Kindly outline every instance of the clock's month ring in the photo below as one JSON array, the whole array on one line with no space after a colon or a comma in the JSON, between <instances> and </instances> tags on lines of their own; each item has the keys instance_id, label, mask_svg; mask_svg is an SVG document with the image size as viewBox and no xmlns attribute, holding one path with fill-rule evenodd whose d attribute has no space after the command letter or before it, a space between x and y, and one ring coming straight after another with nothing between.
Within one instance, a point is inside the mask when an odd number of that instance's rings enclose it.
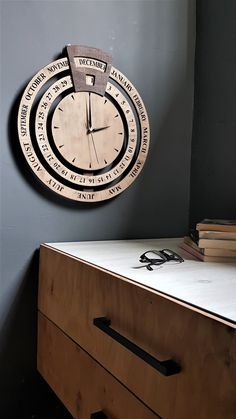
<instances>
[{"instance_id":1,"label":"clock's month ring","mask_svg":"<svg viewBox=\"0 0 236 419\"><path fill-rule=\"evenodd\" d=\"M69 69L67 58L62 58L51 63L46 66L35 75L28 84L23 94L20 104L18 118L18 126L19 138L22 150L29 165L38 178L49 188L55 192L69 199L87 202L94 202L109 199L119 194L133 182L141 171L147 156L150 138L149 125L146 109L137 91L129 80L119 71L112 67L110 75L110 78L116 81L126 92L129 96L137 112L140 124L140 134L141 134L139 151L135 163L123 179L115 185L99 191L91 191L89 190L79 191L65 185L49 174L40 161L34 149L31 139L29 122L31 109L36 96L44 84L49 81L52 77L61 72Z\"/></svg>"},{"instance_id":2,"label":"clock's month ring","mask_svg":"<svg viewBox=\"0 0 236 419\"><path fill-rule=\"evenodd\" d=\"M129 119L134 120L129 125L128 131L129 131L127 147L124 154L118 163L110 170L98 175L89 175L89 172L84 175L69 169L59 160L53 151L49 142L47 132L47 117L51 106L59 95L72 87L71 76L67 76L52 84L50 87L44 94L39 102L36 115L35 126L36 137L39 148L45 159L53 170L68 181L86 187L101 185L109 183L119 177L127 168L131 162L134 155L137 143L137 129L133 112L131 108L123 95L119 91L120 105L127 120L126 111L129 111ZM108 83L109 94L114 97L116 91L110 83ZM126 102L124 105L120 103Z\"/></svg>"}]
</instances>

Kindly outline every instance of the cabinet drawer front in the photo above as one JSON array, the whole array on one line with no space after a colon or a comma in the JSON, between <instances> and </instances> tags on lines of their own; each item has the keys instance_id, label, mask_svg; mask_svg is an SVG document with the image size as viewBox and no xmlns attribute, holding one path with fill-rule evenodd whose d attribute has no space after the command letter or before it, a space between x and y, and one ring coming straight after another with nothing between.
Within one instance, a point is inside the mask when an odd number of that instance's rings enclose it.
<instances>
[{"instance_id":1,"label":"cabinet drawer front","mask_svg":"<svg viewBox=\"0 0 236 419\"><path fill-rule=\"evenodd\" d=\"M189 417L196 419L223 418L232 419L236 417L236 395L235 391L236 373L236 331L228 327L137 285L71 257L46 247L41 247L40 263L39 310L55 323L69 336L124 384L153 410L166 419L181 419ZM159 360L172 360L181 365L181 373L165 377L143 360L94 325L94 318L106 317L111 320L112 328Z\"/></svg>"},{"instance_id":2,"label":"cabinet drawer front","mask_svg":"<svg viewBox=\"0 0 236 419\"><path fill-rule=\"evenodd\" d=\"M158 419L158 416L152 412L140 401L124 387L110 374L96 362L74 342L69 338L49 320L39 313L38 320L38 370L49 384L74 417L80 419L86 419L103 417L109 419Z\"/></svg>"}]
</instances>

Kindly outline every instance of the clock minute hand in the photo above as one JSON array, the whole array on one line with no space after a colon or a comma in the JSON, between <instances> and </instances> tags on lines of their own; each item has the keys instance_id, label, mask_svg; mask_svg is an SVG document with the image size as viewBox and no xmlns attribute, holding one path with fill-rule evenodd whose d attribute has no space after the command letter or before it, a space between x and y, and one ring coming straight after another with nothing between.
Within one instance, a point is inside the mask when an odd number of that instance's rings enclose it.
<instances>
[{"instance_id":1,"label":"clock minute hand","mask_svg":"<svg viewBox=\"0 0 236 419\"><path fill-rule=\"evenodd\" d=\"M91 133L92 142L95 154L98 165L99 163L98 157L95 145L93 135L91 131L90 135Z\"/></svg>"},{"instance_id":2,"label":"clock minute hand","mask_svg":"<svg viewBox=\"0 0 236 419\"><path fill-rule=\"evenodd\" d=\"M104 130L110 127L111 126L107 126L103 127L97 128L92 129L92 131L93 133Z\"/></svg>"},{"instance_id":3,"label":"clock minute hand","mask_svg":"<svg viewBox=\"0 0 236 419\"><path fill-rule=\"evenodd\" d=\"M89 93L89 100L88 115L88 129L90 132L93 131L92 125L92 121L91 108L91 93Z\"/></svg>"},{"instance_id":4,"label":"clock minute hand","mask_svg":"<svg viewBox=\"0 0 236 419\"><path fill-rule=\"evenodd\" d=\"M89 134L90 130L90 126L88 112L88 106L86 102L86 127Z\"/></svg>"}]
</instances>

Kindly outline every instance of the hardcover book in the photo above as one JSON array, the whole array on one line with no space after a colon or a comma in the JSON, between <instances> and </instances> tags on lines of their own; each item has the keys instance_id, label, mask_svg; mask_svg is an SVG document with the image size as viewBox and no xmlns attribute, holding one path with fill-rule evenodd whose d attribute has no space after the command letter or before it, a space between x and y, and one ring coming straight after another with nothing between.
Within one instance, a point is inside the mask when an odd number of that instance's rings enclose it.
<instances>
[{"instance_id":1,"label":"hardcover book","mask_svg":"<svg viewBox=\"0 0 236 419\"><path fill-rule=\"evenodd\" d=\"M189 236L185 236L180 244L180 247L196 258L202 261L209 262L223 262L221 263L228 262L235 263L236 261L236 250L225 249L217 248L201 248L194 242L193 242Z\"/></svg>"},{"instance_id":2,"label":"hardcover book","mask_svg":"<svg viewBox=\"0 0 236 419\"><path fill-rule=\"evenodd\" d=\"M236 232L231 232L208 230L202 230L198 232L198 236L200 240L201 238L206 239L221 239L226 240L224 239L232 240L236 240Z\"/></svg>"},{"instance_id":3,"label":"hardcover book","mask_svg":"<svg viewBox=\"0 0 236 419\"><path fill-rule=\"evenodd\" d=\"M225 249L236 250L236 240L232 240L214 239L199 239L199 240L198 244L199 248L209 248L213 249L214 248L221 249Z\"/></svg>"},{"instance_id":4,"label":"hardcover book","mask_svg":"<svg viewBox=\"0 0 236 419\"><path fill-rule=\"evenodd\" d=\"M197 222L196 229L199 231L206 230L223 231L232 232L236 232L236 220L232 220L212 219L205 219L198 223Z\"/></svg>"}]
</instances>

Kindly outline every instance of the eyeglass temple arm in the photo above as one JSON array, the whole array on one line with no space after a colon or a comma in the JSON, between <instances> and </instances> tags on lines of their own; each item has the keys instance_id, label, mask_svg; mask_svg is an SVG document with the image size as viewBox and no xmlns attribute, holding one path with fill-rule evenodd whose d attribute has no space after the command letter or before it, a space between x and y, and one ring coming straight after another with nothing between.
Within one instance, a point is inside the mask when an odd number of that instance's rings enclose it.
<instances>
[{"instance_id":1,"label":"eyeglass temple arm","mask_svg":"<svg viewBox=\"0 0 236 419\"><path fill-rule=\"evenodd\" d=\"M180 261L184 261L184 260L180 255L173 251L169 249L163 249L159 252L163 253L162 252L164 253L162 254L166 256L166 254L164 252L170 252L172 254L177 257ZM170 255L168 255L168 253L167 254L167 260L169 256L170 257Z\"/></svg>"}]
</instances>

